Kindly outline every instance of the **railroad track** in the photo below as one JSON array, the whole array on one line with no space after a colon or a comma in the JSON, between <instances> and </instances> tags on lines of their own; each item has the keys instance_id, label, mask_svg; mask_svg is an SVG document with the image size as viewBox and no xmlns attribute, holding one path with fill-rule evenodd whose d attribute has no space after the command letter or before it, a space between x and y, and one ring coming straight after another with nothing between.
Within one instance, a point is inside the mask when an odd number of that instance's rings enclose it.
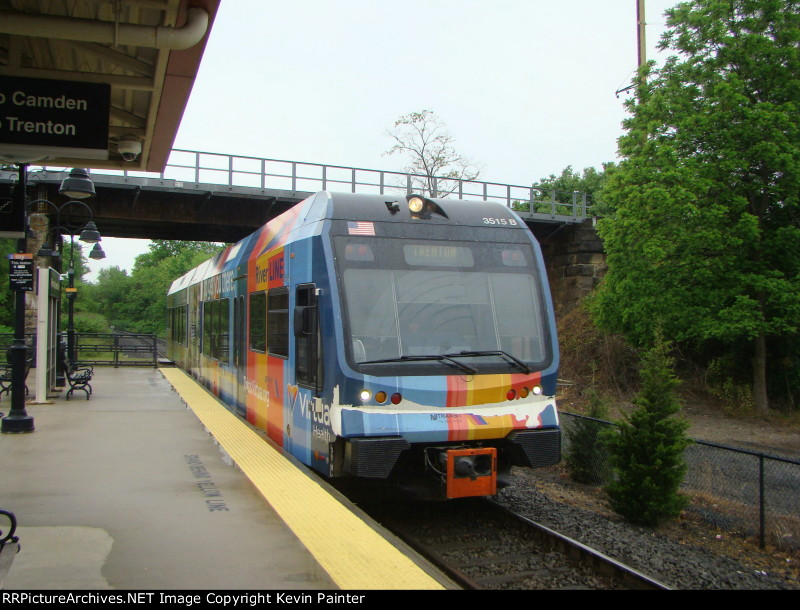
<instances>
[{"instance_id":1,"label":"railroad track","mask_svg":"<svg viewBox=\"0 0 800 610\"><path fill-rule=\"evenodd\" d=\"M119 344L121 352L129 352L135 355L139 355L144 351L146 352L152 350L152 336L139 334L122 330L116 330L115 334L120 335ZM167 348L166 341L156 337L156 353L159 359L167 359Z\"/></svg>"},{"instance_id":2,"label":"railroad track","mask_svg":"<svg viewBox=\"0 0 800 610\"><path fill-rule=\"evenodd\" d=\"M667 589L667 586L584 545L483 498L476 498L441 503L373 500L358 501L359 506L385 527L430 561L462 587L469 589L592 589L600 590Z\"/></svg>"}]
</instances>

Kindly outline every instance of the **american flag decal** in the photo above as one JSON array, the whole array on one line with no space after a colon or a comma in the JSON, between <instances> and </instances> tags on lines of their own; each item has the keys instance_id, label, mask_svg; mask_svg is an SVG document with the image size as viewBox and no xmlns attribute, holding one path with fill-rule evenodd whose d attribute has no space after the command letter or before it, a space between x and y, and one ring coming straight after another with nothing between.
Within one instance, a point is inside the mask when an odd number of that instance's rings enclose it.
<instances>
[{"instance_id":1,"label":"american flag decal","mask_svg":"<svg viewBox=\"0 0 800 610\"><path fill-rule=\"evenodd\" d=\"M373 236L375 235L374 226L373 222L348 222L348 233L352 235L368 235Z\"/></svg>"}]
</instances>

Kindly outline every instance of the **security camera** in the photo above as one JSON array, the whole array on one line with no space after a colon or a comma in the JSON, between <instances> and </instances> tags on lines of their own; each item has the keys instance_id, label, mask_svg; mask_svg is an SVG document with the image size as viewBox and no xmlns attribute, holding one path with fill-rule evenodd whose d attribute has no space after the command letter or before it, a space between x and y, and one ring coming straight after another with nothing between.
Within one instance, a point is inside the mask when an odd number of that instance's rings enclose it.
<instances>
[{"instance_id":1,"label":"security camera","mask_svg":"<svg viewBox=\"0 0 800 610\"><path fill-rule=\"evenodd\" d=\"M118 142L117 148L124 161L135 161L142 152L142 144L140 141L136 140L123 139Z\"/></svg>"}]
</instances>

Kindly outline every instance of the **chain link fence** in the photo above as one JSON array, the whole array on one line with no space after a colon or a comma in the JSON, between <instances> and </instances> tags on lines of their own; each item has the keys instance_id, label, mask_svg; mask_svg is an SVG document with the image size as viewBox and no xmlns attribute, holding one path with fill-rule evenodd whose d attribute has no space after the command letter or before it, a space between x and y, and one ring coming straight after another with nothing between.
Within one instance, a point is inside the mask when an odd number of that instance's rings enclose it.
<instances>
[{"instance_id":1,"label":"chain link fence","mask_svg":"<svg viewBox=\"0 0 800 610\"><path fill-rule=\"evenodd\" d=\"M687 471L681 491L689 497L690 504L688 508L715 528L747 536L757 537L762 548L769 543L780 549L800 550L800 460L786 456L772 455L694 439L685 452ZM603 438L618 426L614 423L569 413L560 412L563 434L562 456L578 482L601 486L613 476ZM570 465L572 455L578 456L574 464Z\"/></svg>"}]
</instances>

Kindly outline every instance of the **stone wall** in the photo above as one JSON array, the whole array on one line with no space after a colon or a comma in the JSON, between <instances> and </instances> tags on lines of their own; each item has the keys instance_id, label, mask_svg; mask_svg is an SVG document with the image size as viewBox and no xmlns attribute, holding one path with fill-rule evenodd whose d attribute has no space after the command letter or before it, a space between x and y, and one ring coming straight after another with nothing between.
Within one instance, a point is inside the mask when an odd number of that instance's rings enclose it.
<instances>
[{"instance_id":1,"label":"stone wall","mask_svg":"<svg viewBox=\"0 0 800 610\"><path fill-rule=\"evenodd\" d=\"M557 319L567 314L579 304L599 283L606 271L606 259L603 249L603 244L596 232L594 222L590 219L581 224L538 227L533 230L542 247Z\"/></svg>"}]
</instances>

